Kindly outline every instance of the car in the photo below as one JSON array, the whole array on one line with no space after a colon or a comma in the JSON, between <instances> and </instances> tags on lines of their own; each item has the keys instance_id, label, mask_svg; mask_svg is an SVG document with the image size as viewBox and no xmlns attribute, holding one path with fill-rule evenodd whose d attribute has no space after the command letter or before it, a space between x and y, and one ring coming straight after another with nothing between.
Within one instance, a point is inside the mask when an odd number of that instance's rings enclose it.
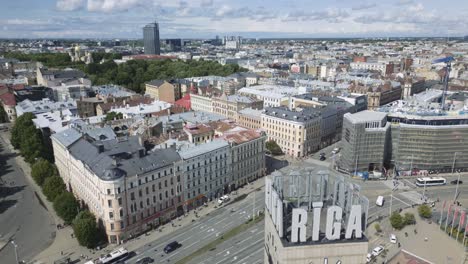
<instances>
[{"instance_id":1,"label":"car","mask_svg":"<svg viewBox=\"0 0 468 264\"><path fill-rule=\"evenodd\" d=\"M340 150L340 148L334 148L332 152L330 153L334 154L337 154Z\"/></svg>"},{"instance_id":2,"label":"car","mask_svg":"<svg viewBox=\"0 0 468 264\"><path fill-rule=\"evenodd\" d=\"M385 204L384 203L385 200L383 196L378 196L376 201L376 205L380 207L381 207Z\"/></svg>"},{"instance_id":3,"label":"car","mask_svg":"<svg viewBox=\"0 0 468 264\"><path fill-rule=\"evenodd\" d=\"M398 243L397 242L397 238L395 234L391 234L390 237L390 242L394 244Z\"/></svg>"},{"instance_id":4,"label":"car","mask_svg":"<svg viewBox=\"0 0 468 264\"><path fill-rule=\"evenodd\" d=\"M379 256L383 251L385 249L381 246L379 246L375 247L372 251L372 255L375 257Z\"/></svg>"},{"instance_id":5,"label":"car","mask_svg":"<svg viewBox=\"0 0 468 264\"><path fill-rule=\"evenodd\" d=\"M373 257L371 253L368 253L366 259L366 263L370 263L371 262Z\"/></svg>"},{"instance_id":6,"label":"car","mask_svg":"<svg viewBox=\"0 0 468 264\"><path fill-rule=\"evenodd\" d=\"M321 155L319 156L325 156L327 155L323 152L319 154Z\"/></svg>"},{"instance_id":7,"label":"car","mask_svg":"<svg viewBox=\"0 0 468 264\"><path fill-rule=\"evenodd\" d=\"M318 159L321 161L327 160L326 159L326 157L324 156L322 156Z\"/></svg>"},{"instance_id":8,"label":"car","mask_svg":"<svg viewBox=\"0 0 468 264\"><path fill-rule=\"evenodd\" d=\"M222 195L223 201L223 202L227 202L231 199L230 198L228 195L224 195L223 197Z\"/></svg>"},{"instance_id":9,"label":"car","mask_svg":"<svg viewBox=\"0 0 468 264\"><path fill-rule=\"evenodd\" d=\"M182 246L181 244L176 241L174 241L165 246L164 251L167 254L177 249Z\"/></svg>"},{"instance_id":10,"label":"car","mask_svg":"<svg viewBox=\"0 0 468 264\"><path fill-rule=\"evenodd\" d=\"M454 180L450 182L452 183L450 184L461 184L464 182L460 180Z\"/></svg>"},{"instance_id":11,"label":"car","mask_svg":"<svg viewBox=\"0 0 468 264\"><path fill-rule=\"evenodd\" d=\"M154 259L150 257L145 257L138 259L136 262L136 264L146 264L153 263L154 261Z\"/></svg>"},{"instance_id":12,"label":"car","mask_svg":"<svg viewBox=\"0 0 468 264\"><path fill-rule=\"evenodd\" d=\"M224 201L223 197L220 197L218 200L218 204L221 205L222 205Z\"/></svg>"}]
</instances>

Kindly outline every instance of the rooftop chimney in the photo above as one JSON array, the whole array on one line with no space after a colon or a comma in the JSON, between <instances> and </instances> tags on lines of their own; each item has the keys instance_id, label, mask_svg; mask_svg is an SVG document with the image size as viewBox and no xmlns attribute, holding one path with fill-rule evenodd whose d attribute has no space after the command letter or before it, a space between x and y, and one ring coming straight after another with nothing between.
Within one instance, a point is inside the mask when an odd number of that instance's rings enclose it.
<instances>
[{"instance_id":1,"label":"rooftop chimney","mask_svg":"<svg viewBox=\"0 0 468 264\"><path fill-rule=\"evenodd\" d=\"M98 153L103 153L105 149L104 150L104 145L100 143L100 144L97 145L98 149Z\"/></svg>"},{"instance_id":2,"label":"rooftop chimney","mask_svg":"<svg viewBox=\"0 0 468 264\"><path fill-rule=\"evenodd\" d=\"M144 157L146 153L145 148L140 148L138 151L139 155L139 159L140 158Z\"/></svg>"}]
</instances>

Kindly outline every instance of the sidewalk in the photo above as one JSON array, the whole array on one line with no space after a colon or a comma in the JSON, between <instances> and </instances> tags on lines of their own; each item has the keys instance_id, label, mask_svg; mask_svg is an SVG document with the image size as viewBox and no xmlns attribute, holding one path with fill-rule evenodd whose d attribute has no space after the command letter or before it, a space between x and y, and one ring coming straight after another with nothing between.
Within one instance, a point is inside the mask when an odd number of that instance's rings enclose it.
<instances>
[{"instance_id":1,"label":"sidewalk","mask_svg":"<svg viewBox=\"0 0 468 264\"><path fill-rule=\"evenodd\" d=\"M79 246L77 240L70 237L73 232L71 226L57 231L57 235L53 244L34 258L34 263L52 263L56 260L68 256L73 263L83 263L87 261L79 256L86 256L90 259L95 259L99 257L103 254L107 253L118 247L124 247L130 251L134 251L139 248L160 238L169 235L175 231L185 226L188 226L202 217L208 215L219 207L216 200L215 201L209 202L207 207L200 207L195 210L190 211L186 216L182 216L165 225L161 226L158 230L162 231L153 230L134 239L128 241L121 245L110 244L105 248L99 251L92 250ZM254 182L239 189L234 194L230 194L231 200L232 201L237 197L243 194L249 194L259 188L264 187L264 178L260 178ZM196 211L198 217L194 216Z\"/></svg>"}]
</instances>

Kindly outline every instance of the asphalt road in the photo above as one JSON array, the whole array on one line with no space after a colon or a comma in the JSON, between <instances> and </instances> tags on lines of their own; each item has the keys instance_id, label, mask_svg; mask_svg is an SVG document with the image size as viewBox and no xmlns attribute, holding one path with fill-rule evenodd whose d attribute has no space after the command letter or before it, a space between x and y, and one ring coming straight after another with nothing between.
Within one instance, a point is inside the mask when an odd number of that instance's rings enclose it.
<instances>
[{"instance_id":1,"label":"asphalt road","mask_svg":"<svg viewBox=\"0 0 468 264\"><path fill-rule=\"evenodd\" d=\"M15 259L14 246L7 240L14 240L18 246L17 248L19 260L29 260L51 244L55 235L54 221L29 185L22 171L17 165L15 161L15 154L11 152L0 137L0 237L0 241L7 242L6 246L0 251L0 262L3 264L15 263Z\"/></svg>"},{"instance_id":2,"label":"asphalt road","mask_svg":"<svg viewBox=\"0 0 468 264\"><path fill-rule=\"evenodd\" d=\"M152 257L156 263L174 263L196 251L217 238L223 233L230 230L235 227L240 225L246 221L251 217L253 210L253 203L255 195L255 211L263 210L264 206L264 191L255 191L242 200L232 204L228 204L216 210L208 215L197 220L191 225L181 228L167 236L163 237L135 250L136 256L125 263L135 263L140 258L147 256ZM182 244L182 247L168 254L163 253L164 246L173 241L176 241ZM177 224L177 219L172 223Z\"/></svg>"}]
</instances>

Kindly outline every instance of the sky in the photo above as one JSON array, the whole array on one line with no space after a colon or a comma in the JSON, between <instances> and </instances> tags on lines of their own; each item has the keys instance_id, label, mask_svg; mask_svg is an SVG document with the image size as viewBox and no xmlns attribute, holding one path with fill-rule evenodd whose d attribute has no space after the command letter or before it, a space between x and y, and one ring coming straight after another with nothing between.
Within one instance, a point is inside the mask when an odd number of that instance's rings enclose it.
<instances>
[{"instance_id":1,"label":"sky","mask_svg":"<svg viewBox=\"0 0 468 264\"><path fill-rule=\"evenodd\" d=\"M213 38L217 35L238 35L250 38L271 38L280 37L289 38L360 37L463 36L468 34L468 0L341 0L178 0L0 0L0 38L96 38L100 39L121 38L142 39L142 28L145 24L156 21L160 24L160 38Z\"/></svg>"}]
</instances>

